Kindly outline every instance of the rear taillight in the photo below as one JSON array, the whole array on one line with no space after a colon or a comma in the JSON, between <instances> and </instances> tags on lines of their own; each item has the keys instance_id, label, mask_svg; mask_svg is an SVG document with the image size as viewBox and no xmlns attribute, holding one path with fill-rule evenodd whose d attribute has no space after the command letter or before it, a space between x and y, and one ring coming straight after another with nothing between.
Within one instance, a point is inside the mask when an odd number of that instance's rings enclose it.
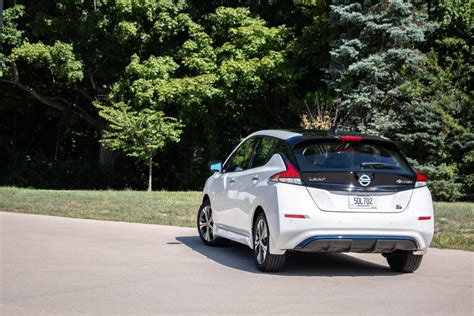
<instances>
[{"instance_id":1,"label":"rear taillight","mask_svg":"<svg viewBox=\"0 0 474 316\"><path fill-rule=\"evenodd\" d=\"M427 177L423 174L415 170L416 174L416 180L415 187L422 187L427 186Z\"/></svg>"},{"instance_id":2,"label":"rear taillight","mask_svg":"<svg viewBox=\"0 0 474 316\"><path fill-rule=\"evenodd\" d=\"M276 182L281 182L295 184L301 185L302 183L301 177L299 173L293 165L288 161L285 162L287 170L276 174L270 177L270 180Z\"/></svg>"}]
</instances>

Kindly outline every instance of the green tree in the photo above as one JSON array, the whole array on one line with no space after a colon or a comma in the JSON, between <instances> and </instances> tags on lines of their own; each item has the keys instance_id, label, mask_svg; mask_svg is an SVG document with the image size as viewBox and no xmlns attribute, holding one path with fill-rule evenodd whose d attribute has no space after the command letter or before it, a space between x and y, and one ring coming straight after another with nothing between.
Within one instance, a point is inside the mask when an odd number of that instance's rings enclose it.
<instances>
[{"instance_id":1,"label":"green tree","mask_svg":"<svg viewBox=\"0 0 474 316\"><path fill-rule=\"evenodd\" d=\"M0 82L11 85L49 109L62 113L71 113L86 124L86 128L95 130L99 139L105 127L105 123L98 114L93 102L103 101L104 97L110 94L114 86L121 81L126 68L135 56L145 59L152 55L170 59L180 48L186 37L184 29L191 20L186 3L166 1L114 2L103 1L91 3L67 0L45 3L26 0L5 9L5 29L1 37ZM101 147L98 164L107 165L112 155ZM127 105L131 101L124 96Z\"/></svg>"},{"instance_id":2,"label":"green tree","mask_svg":"<svg viewBox=\"0 0 474 316\"><path fill-rule=\"evenodd\" d=\"M278 125L289 120L287 101L296 87L295 83L300 77L297 69L287 62L293 37L291 29L283 25L272 26L247 8L208 7L186 1L153 1L83 2L64 0L43 3L30 0L21 0L5 9L5 29L2 35L0 68L1 94L6 95L14 88L16 95L11 97L12 104L17 96L36 101L32 104L45 106L49 112L82 120L85 129L100 139L107 124L98 114L93 102L112 107L121 102L138 111L149 108L180 119L185 125L181 149L187 153L175 161L178 169L205 169L203 160L220 156L229 151L234 142L252 129ZM118 156L100 146L99 163L105 165Z\"/></svg>"},{"instance_id":3,"label":"green tree","mask_svg":"<svg viewBox=\"0 0 474 316\"><path fill-rule=\"evenodd\" d=\"M194 150L186 157L196 157L189 164L218 157L229 151L231 146L251 129L278 125L281 120L280 116L288 110L285 100L299 77L296 69L286 62L293 35L286 26L270 27L262 19L253 15L247 8L219 7L200 22L187 18L182 29L186 39L173 56L157 56L153 55L144 57L133 55L120 80L114 83L107 99L111 102L124 102L138 109L147 104L174 114L185 124L183 150ZM185 143L190 139L203 138L206 146L204 152L201 145ZM201 163L200 168L205 170L205 164ZM201 158L203 154L207 154L206 159Z\"/></svg>"},{"instance_id":4,"label":"green tree","mask_svg":"<svg viewBox=\"0 0 474 316\"><path fill-rule=\"evenodd\" d=\"M459 171L456 178L462 185L464 198L472 200L474 196L474 133L473 129L474 115L474 82L473 78L474 70L474 50L471 45L474 34L474 24L472 23L474 6L472 1L446 0L430 0L429 5L430 19L437 24L436 30L432 35L429 46L432 50L441 71L441 78L449 84L450 90L447 96L451 96L454 102L445 104L448 108L447 112L451 114L451 121L463 128L454 130L458 132L447 142L455 144L449 154L451 158L450 164L456 163ZM434 96L433 100L439 100L438 96ZM440 71L435 71L435 76Z\"/></svg>"},{"instance_id":5,"label":"green tree","mask_svg":"<svg viewBox=\"0 0 474 316\"><path fill-rule=\"evenodd\" d=\"M11 179L7 184L38 185L75 187L137 186L141 183L139 167L117 152L110 151L99 141L110 129L95 104L100 103L104 111L114 111L126 107L126 113L161 112L164 117L173 117L183 124L179 143L168 146L166 151L156 151L163 188L192 189L199 187L208 175L206 165L210 159L223 158L241 137L256 129L271 128L296 128L301 116L309 126L326 128L336 122L344 128L382 134L396 140L415 165L428 174L435 199L471 198L474 187L473 86L472 1L448 0L368 0L293 0L271 1L224 0L210 1L84 1L68 0L48 1L16 0L5 2L4 25L0 39L0 112L0 149L0 180ZM120 168L97 168L97 156L100 165L111 167L115 161ZM89 173L112 175L93 180Z\"/></svg>"},{"instance_id":6,"label":"green tree","mask_svg":"<svg viewBox=\"0 0 474 316\"><path fill-rule=\"evenodd\" d=\"M472 83L473 69L472 64L474 51L469 43L473 35L472 14L472 6L468 1L446 0L434 0L429 2L430 19L435 26L435 30L431 33L425 46L429 51L424 73L420 73L402 86L404 93L409 95L414 105L413 109L405 113L399 123L400 128L396 133L397 140L419 169L427 174L434 198L438 200L454 201L461 197L472 199L474 188L474 135L472 131L474 119L474 109Z\"/></svg>"},{"instance_id":7,"label":"green tree","mask_svg":"<svg viewBox=\"0 0 474 316\"><path fill-rule=\"evenodd\" d=\"M401 89L411 98L414 105L413 110L405 114L399 124L400 128L395 134L398 142L420 170L428 175L429 180L435 199L453 201L468 193L472 185L472 167L474 154L474 136L472 132L473 112L474 107L471 98L453 83L451 73L440 67L436 52L428 53L427 71L404 84Z\"/></svg>"},{"instance_id":8,"label":"green tree","mask_svg":"<svg viewBox=\"0 0 474 316\"><path fill-rule=\"evenodd\" d=\"M426 56L417 49L425 40L425 34L427 27L425 10L414 1L404 0L361 1L334 0L331 6L331 17L333 26L340 35L332 44L331 55L331 63L327 70L328 78L328 84L335 96L335 102L340 105L342 114L346 119L345 126L362 131L386 134L390 134L390 128L395 127L389 122L398 122L401 113L410 108L411 104L410 99L400 91L401 85L417 72L421 71Z\"/></svg>"},{"instance_id":9,"label":"green tree","mask_svg":"<svg viewBox=\"0 0 474 316\"><path fill-rule=\"evenodd\" d=\"M163 112L146 108L140 111L135 111L123 103L117 103L112 106L104 106L96 102L95 105L100 110L99 114L108 124L101 141L106 147L110 149L124 152L127 156L134 157L148 164L148 191L152 191L152 175L153 159L158 151L162 150L169 142L179 142L181 133L182 124L174 118L165 116Z\"/></svg>"}]
</instances>

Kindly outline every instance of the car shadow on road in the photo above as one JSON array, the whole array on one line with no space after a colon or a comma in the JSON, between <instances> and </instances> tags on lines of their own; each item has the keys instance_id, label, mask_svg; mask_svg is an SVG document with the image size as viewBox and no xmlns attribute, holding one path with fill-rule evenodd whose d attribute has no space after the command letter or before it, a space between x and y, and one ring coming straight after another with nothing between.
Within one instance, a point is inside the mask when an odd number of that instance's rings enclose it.
<instances>
[{"instance_id":1,"label":"car shadow on road","mask_svg":"<svg viewBox=\"0 0 474 316\"><path fill-rule=\"evenodd\" d=\"M276 275L325 276L395 276L398 274L391 271L387 266L381 265L340 253L306 253L294 252L289 254L284 269ZM254 273L261 273L254 265L252 254L252 250L246 246L238 243L232 242L223 247L210 247L203 244L198 236L180 236L175 239L197 252L218 263L228 267Z\"/></svg>"}]
</instances>

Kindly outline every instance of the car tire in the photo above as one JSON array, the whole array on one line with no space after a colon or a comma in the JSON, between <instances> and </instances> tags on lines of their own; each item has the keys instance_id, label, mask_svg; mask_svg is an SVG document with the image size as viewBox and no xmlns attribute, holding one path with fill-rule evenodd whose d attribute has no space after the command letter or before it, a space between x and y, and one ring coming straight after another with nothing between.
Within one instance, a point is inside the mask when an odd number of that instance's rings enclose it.
<instances>
[{"instance_id":1,"label":"car tire","mask_svg":"<svg viewBox=\"0 0 474 316\"><path fill-rule=\"evenodd\" d=\"M200 238L203 243L208 246L222 246L226 244L228 240L214 235L214 225L212 214L212 209L209 200L205 200L201 205L198 212L197 217L197 227Z\"/></svg>"},{"instance_id":2,"label":"car tire","mask_svg":"<svg viewBox=\"0 0 474 316\"><path fill-rule=\"evenodd\" d=\"M269 250L270 234L268 223L266 219L265 215L262 211L256 218L254 223L253 232L253 250L254 260L257 267L260 271L267 272L276 272L281 270L285 264L286 254L280 255L271 254Z\"/></svg>"},{"instance_id":3,"label":"car tire","mask_svg":"<svg viewBox=\"0 0 474 316\"><path fill-rule=\"evenodd\" d=\"M422 261L423 255L414 255L412 251L407 251L397 250L388 254L384 254L390 267L392 271L396 272L407 273L411 273L417 270L420 266Z\"/></svg>"}]
</instances>

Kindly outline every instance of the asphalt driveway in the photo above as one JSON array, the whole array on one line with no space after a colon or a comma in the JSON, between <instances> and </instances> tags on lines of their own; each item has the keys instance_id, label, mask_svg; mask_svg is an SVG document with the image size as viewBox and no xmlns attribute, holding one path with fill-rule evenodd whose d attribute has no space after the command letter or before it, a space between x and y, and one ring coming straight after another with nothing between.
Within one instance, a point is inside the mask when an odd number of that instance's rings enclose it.
<instances>
[{"instance_id":1,"label":"asphalt driveway","mask_svg":"<svg viewBox=\"0 0 474 316\"><path fill-rule=\"evenodd\" d=\"M202 245L194 229L165 226L123 223L8 213L0 213L0 314L131 314L181 313L198 314L334 314L414 314L473 315L473 252L430 249L420 269L415 274L396 274L389 270L381 255L347 255L343 254L317 255L300 254L290 256L285 271L277 274L261 274L253 265L250 249L236 244L221 248L210 248Z\"/></svg>"}]
</instances>

